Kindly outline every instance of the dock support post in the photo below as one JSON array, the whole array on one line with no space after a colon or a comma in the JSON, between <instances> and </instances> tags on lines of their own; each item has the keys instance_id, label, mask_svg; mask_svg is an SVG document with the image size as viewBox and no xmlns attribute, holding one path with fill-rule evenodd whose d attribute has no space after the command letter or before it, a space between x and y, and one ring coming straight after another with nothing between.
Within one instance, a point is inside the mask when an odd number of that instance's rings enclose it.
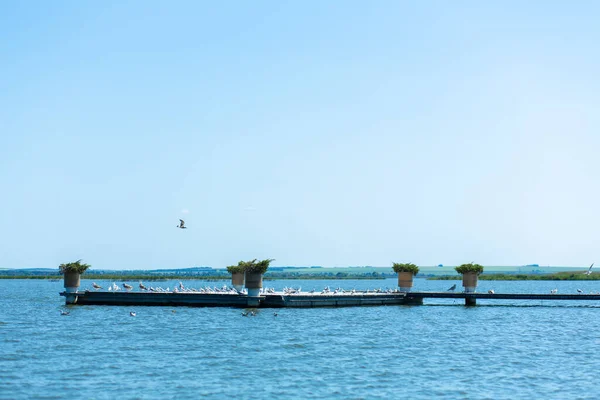
<instances>
[{"instance_id":1,"label":"dock support post","mask_svg":"<svg viewBox=\"0 0 600 400\"><path fill-rule=\"evenodd\" d=\"M408 296L407 295L404 299L403 305L423 305L423 298Z\"/></svg>"},{"instance_id":2,"label":"dock support post","mask_svg":"<svg viewBox=\"0 0 600 400\"><path fill-rule=\"evenodd\" d=\"M475 306L476 304L476 299L477 298L468 296L466 297L465 298L465 306Z\"/></svg>"},{"instance_id":3,"label":"dock support post","mask_svg":"<svg viewBox=\"0 0 600 400\"><path fill-rule=\"evenodd\" d=\"M80 285L80 273L72 271L64 271L64 286L66 295L65 298L65 304L75 304L77 301L77 292Z\"/></svg>"}]
</instances>

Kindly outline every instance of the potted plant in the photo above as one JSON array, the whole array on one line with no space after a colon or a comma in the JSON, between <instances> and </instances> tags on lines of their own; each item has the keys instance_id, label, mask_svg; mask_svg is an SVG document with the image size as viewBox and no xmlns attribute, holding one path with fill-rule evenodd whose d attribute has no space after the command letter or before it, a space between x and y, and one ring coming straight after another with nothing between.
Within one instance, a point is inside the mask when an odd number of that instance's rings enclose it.
<instances>
[{"instance_id":1,"label":"potted plant","mask_svg":"<svg viewBox=\"0 0 600 400\"><path fill-rule=\"evenodd\" d=\"M463 287L465 288L465 292L475 292L478 282L478 276L484 271L484 267L478 264L472 262L467 264L463 264L454 268L457 272L463 275Z\"/></svg>"},{"instance_id":2,"label":"potted plant","mask_svg":"<svg viewBox=\"0 0 600 400\"><path fill-rule=\"evenodd\" d=\"M237 265L227 266L227 270L232 276L232 285L236 290L241 291L244 285L244 278L245 274L244 267L242 260Z\"/></svg>"},{"instance_id":3,"label":"potted plant","mask_svg":"<svg viewBox=\"0 0 600 400\"><path fill-rule=\"evenodd\" d=\"M394 272L398 273L398 285L401 291L408 292L410 291L413 285L413 277L418 274L419 270L418 266L412 263L393 263L392 269L393 267Z\"/></svg>"},{"instance_id":4,"label":"potted plant","mask_svg":"<svg viewBox=\"0 0 600 400\"><path fill-rule=\"evenodd\" d=\"M86 271L90 266L89 264L81 263L81 259L74 262L66 263L59 265L59 273L64 275L64 286L67 292L76 292L78 287L80 286L80 275Z\"/></svg>"},{"instance_id":5,"label":"potted plant","mask_svg":"<svg viewBox=\"0 0 600 400\"><path fill-rule=\"evenodd\" d=\"M271 259L268 259L257 261L255 258L254 260L245 262L241 262L237 265L242 265L245 272L245 286L248 290L248 296L258 296L259 292L262 287L262 283L263 275L267 270L271 262L275 260Z\"/></svg>"}]
</instances>

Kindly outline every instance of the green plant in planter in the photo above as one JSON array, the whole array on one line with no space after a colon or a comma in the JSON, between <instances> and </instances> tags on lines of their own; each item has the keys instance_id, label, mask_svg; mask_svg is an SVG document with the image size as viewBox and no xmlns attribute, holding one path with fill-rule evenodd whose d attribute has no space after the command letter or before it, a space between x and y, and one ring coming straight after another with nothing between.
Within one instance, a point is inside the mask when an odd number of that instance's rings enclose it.
<instances>
[{"instance_id":1,"label":"green plant in planter","mask_svg":"<svg viewBox=\"0 0 600 400\"><path fill-rule=\"evenodd\" d=\"M275 259L267 259L258 261L255 259L251 261L241 262L237 265L242 265L245 272L253 272L263 274L266 272L270 264Z\"/></svg>"},{"instance_id":2,"label":"green plant in planter","mask_svg":"<svg viewBox=\"0 0 600 400\"><path fill-rule=\"evenodd\" d=\"M62 274L73 272L80 273L78 274L83 274L87 269L91 267L89 264L81 263L81 259L74 262L67 263L61 264L59 266L59 273Z\"/></svg>"},{"instance_id":3,"label":"green plant in planter","mask_svg":"<svg viewBox=\"0 0 600 400\"><path fill-rule=\"evenodd\" d=\"M232 274L237 273L243 273L245 272L244 265L241 264L244 262L240 261L237 265L228 266L227 269L228 272Z\"/></svg>"},{"instance_id":4,"label":"green plant in planter","mask_svg":"<svg viewBox=\"0 0 600 400\"><path fill-rule=\"evenodd\" d=\"M460 273L458 274L474 273L478 275L482 273L484 269L484 267L478 264L472 262L467 264L463 264L457 267L455 267L456 272Z\"/></svg>"},{"instance_id":5,"label":"green plant in planter","mask_svg":"<svg viewBox=\"0 0 600 400\"><path fill-rule=\"evenodd\" d=\"M403 272L407 272L412 273L413 276L417 275L419 271L419 267L416 265L412 263L393 263L392 269L393 267L394 272L398 273Z\"/></svg>"}]
</instances>

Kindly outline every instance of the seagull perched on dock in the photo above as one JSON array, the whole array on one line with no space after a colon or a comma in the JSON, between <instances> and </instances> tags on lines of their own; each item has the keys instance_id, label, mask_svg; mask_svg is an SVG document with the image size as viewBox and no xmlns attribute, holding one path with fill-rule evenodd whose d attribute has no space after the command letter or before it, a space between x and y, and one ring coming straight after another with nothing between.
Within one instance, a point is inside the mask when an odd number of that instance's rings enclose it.
<instances>
[{"instance_id":1,"label":"seagull perched on dock","mask_svg":"<svg viewBox=\"0 0 600 400\"><path fill-rule=\"evenodd\" d=\"M578 294L579 293L583 293L583 290L579 289L577 289Z\"/></svg>"},{"instance_id":2,"label":"seagull perched on dock","mask_svg":"<svg viewBox=\"0 0 600 400\"><path fill-rule=\"evenodd\" d=\"M449 289L446 290L449 291L454 291L456 288L456 284L452 285Z\"/></svg>"},{"instance_id":3,"label":"seagull perched on dock","mask_svg":"<svg viewBox=\"0 0 600 400\"><path fill-rule=\"evenodd\" d=\"M589 268L587 272L586 271L585 275L590 275L593 267L594 265L594 263L592 263Z\"/></svg>"},{"instance_id":4,"label":"seagull perched on dock","mask_svg":"<svg viewBox=\"0 0 600 400\"><path fill-rule=\"evenodd\" d=\"M130 290L133 289L133 286L132 286L128 284L124 283L122 284L123 286L126 290Z\"/></svg>"},{"instance_id":5,"label":"seagull perched on dock","mask_svg":"<svg viewBox=\"0 0 600 400\"><path fill-rule=\"evenodd\" d=\"M140 280L139 284L139 288L142 290L147 290L147 288Z\"/></svg>"},{"instance_id":6,"label":"seagull perched on dock","mask_svg":"<svg viewBox=\"0 0 600 400\"><path fill-rule=\"evenodd\" d=\"M179 218L180 223L177 227L181 229L187 229L187 226L186 228L184 220L180 219Z\"/></svg>"},{"instance_id":7,"label":"seagull perched on dock","mask_svg":"<svg viewBox=\"0 0 600 400\"><path fill-rule=\"evenodd\" d=\"M94 282L93 281L92 285L94 289L102 289L102 287Z\"/></svg>"},{"instance_id":8,"label":"seagull perched on dock","mask_svg":"<svg viewBox=\"0 0 600 400\"><path fill-rule=\"evenodd\" d=\"M558 289L553 289L549 292L552 294L557 294Z\"/></svg>"},{"instance_id":9,"label":"seagull perched on dock","mask_svg":"<svg viewBox=\"0 0 600 400\"><path fill-rule=\"evenodd\" d=\"M493 289L489 289L491 290L488 290L488 294L495 294L494 290Z\"/></svg>"}]
</instances>

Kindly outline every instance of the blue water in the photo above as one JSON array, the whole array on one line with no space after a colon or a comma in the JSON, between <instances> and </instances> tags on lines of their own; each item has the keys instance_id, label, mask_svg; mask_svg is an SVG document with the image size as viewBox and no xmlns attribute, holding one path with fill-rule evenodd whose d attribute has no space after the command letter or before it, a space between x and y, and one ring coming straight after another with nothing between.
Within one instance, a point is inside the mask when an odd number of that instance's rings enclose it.
<instances>
[{"instance_id":1,"label":"blue water","mask_svg":"<svg viewBox=\"0 0 600 400\"><path fill-rule=\"evenodd\" d=\"M59 294L63 283L38 280L0 280L0 399L119 398L225 398L366 399L410 397L414 399L482 399L549 398L594 399L600 397L596 380L600 356L600 302L534 301L478 301L479 306L466 308L458 300L425 300L425 306L395 306L311 309L279 309L277 318L270 309L260 309L256 317L242 317L239 309L220 308L71 306L69 316L61 316L59 310L67 308ZM546 293L555 288L561 293L575 293L577 288L588 291L600 291L600 282L483 282L480 291ZM362 289L395 286L395 280L383 281L267 281L265 285L279 288L301 285L304 291L325 286ZM444 290L455 282L417 280L415 290ZM221 285L225 282L183 281L188 286ZM159 282L160 287L174 286L175 282ZM82 288L90 287L91 282L83 279ZM137 317L129 317L129 311L137 311Z\"/></svg>"}]
</instances>

